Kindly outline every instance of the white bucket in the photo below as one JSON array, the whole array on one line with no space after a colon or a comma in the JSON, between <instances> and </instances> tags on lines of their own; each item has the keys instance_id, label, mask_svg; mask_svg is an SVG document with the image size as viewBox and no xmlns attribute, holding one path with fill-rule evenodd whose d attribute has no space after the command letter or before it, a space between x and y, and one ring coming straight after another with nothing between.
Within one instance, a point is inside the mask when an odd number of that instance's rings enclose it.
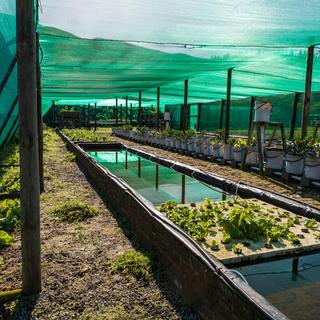
<instances>
[{"instance_id":1,"label":"white bucket","mask_svg":"<svg viewBox=\"0 0 320 320\"><path fill-rule=\"evenodd\" d=\"M233 147L233 152L232 156L233 160L235 160L237 162L242 162L244 153L244 147Z\"/></svg>"},{"instance_id":2,"label":"white bucket","mask_svg":"<svg viewBox=\"0 0 320 320\"><path fill-rule=\"evenodd\" d=\"M284 160L284 152L283 150L269 149L266 150L267 160L267 167L273 170L282 170L283 168Z\"/></svg>"},{"instance_id":3,"label":"white bucket","mask_svg":"<svg viewBox=\"0 0 320 320\"><path fill-rule=\"evenodd\" d=\"M320 180L320 159L306 159L305 164L304 174L306 178L313 180Z\"/></svg>"},{"instance_id":4,"label":"white bucket","mask_svg":"<svg viewBox=\"0 0 320 320\"><path fill-rule=\"evenodd\" d=\"M210 143L208 141L204 141L202 145L202 152L204 155L205 156L210 156Z\"/></svg>"},{"instance_id":5,"label":"white bucket","mask_svg":"<svg viewBox=\"0 0 320 320\"><path fill-rule=\"evenodd\" d=\"M258 164L258 156L257 147L253 146L250 146L246 148L248 148L246 160L246 164L248 165L252 165L257 166Z\"/></svg>"},{"instance_id":6,"label":"white bucket","mask_svg":"<svg viewBox=\"0 0 320 320\"><path fill-rule=\"evenodd\" d=\"M175 141L175 148L178 150L182 149L181 148L181 139L180 138L176 138Z\"/></svg>"},{"instance_id":7,"label":"white bucket","mask_svg":"<svg viewBox=\"0 0 320 320\"><path fill-rule=\"evenodd\" d=\"M304 167L304 158L301 156L297 155L287 154L286 157L286 172L290 174L297 175L302 175Z\"/></svg>"},{"instance_id":8,"label":"white bucket","mask_svg":"<svg viewBox=\"0 0 320 320\"><path fill-rule=\"evenodd\" d=\"M220 150L222 146L221 144L212 144L211 147L211 153L214 159L215 158L219 158L220 156Z\"/></svg>"},{"instance_id":9,"label":"white bucket","mask_svg":"<svg viewBox=\"0 0 320 320\"><path fill-rule=\"evenodd\" d=\"M261 102L257 101L256 100L254 110L255 108L255 121L259 121L266 122L270 121L270 119L272 108L272 104L269 102Z\"/></svg>"},{"instance_id":10,"label":"white bucket","mask_svg":"<svg viewBox=\"0 0 320 320\"><path fill-rule=\"evenodd\" d=\"M187 143L187 148L188 152L194 152L194 141L193 139L189 139Z\"/></svg>"},{"instance_id":11,"label":"white bucket","mask_svg":"<svg viewBox=\"0 0 320 320\"><path fill-rule=\"evenodd\" d=\"M232 159L231 156L232 158L232 146L229 144L224 144L223 149L223 159L228 161Z\"/></svg>"},{"instance_id":12,"label":"white bucket","mask_svg":"<svg viewBox=\"0 0 320 320\"><path fill-rule=\"evenodd\" d=\"M187 149L187 140L186 139L182 139L181 142L181 150L182 150L186 151Z\"/></svg>"}]
</instances>

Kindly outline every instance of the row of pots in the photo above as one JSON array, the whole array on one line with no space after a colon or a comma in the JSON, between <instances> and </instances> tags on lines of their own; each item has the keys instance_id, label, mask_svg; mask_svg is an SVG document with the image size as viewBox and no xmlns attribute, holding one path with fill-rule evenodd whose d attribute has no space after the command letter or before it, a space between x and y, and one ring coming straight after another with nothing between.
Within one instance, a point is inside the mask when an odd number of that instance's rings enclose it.
<instances>
[{"instance_id":1,"label":"row of pots","mask_svg":"<svg viewBox=\"0 0 320 320\"><path fill-rule=\"evenodd\" d=\"M141 134L116 128L113 129L113 133L120 137L135 141L141 143L153 144L159 147L164 147L179 151L184 151L197 154L209 158L219 158L228 161L242 162L244 155L245 147L235 147L229 144L212 144L210 137L198 136L190 138L183 138L159 136L155 136L148 132ZM284 171L289 174L301 176L302 175L309 179L316 180L320 180L320 159L309 159L302 156L287 154L282 150L276 149L267 149L265 150L266 160L266 166L272 170L279 171ZM253 166L258 166L258 152L256 146L247 146L247 150L246 165Z\"/></svg>"}]
</instances>

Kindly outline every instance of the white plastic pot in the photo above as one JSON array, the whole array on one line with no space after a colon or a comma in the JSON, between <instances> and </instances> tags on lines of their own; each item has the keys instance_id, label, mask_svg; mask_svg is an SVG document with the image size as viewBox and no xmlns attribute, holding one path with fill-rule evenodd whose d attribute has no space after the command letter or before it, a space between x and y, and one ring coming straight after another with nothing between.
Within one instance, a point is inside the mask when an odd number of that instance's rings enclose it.
<instances>
[{"instance_id":1,"label":"white plastic pot","mask_svg":"<svg viewBox=\"0 0 320 320\"><path fill-rule=\"evenodd\" d=\"M190 152L194 152L194 140L192 139L188 139L187 146L187 151Z\"/></svg>"},{"instance_id":2,"label":"white plastic pot","mask_svg":"<svg viewBox=\"0 0 320 320\"><path fill-rule=\"evenodd\" d=\"M178 150L182 149L181 148L181 139L179 138L175 138L175 148Z\"/></svg>"},{"instance_id":3,"label":"white plastic pot","mask_svg":"<svg viewBox=\"0 0 320 320\"><path fill-rule=\"evenodd\" d=\"M242 162L244 154L244 147L233 147L232 150L233 152L232 156L233 160L235 160L237 162Z\"/></svg>"},{"instance_id":4,"label":"white plastic pot","mask_svg":"<svg viewBox=\"0 0 320 320\"><path fill-rule=\"evenodd\" d=\"M253 166L251 165L257 166L258 164L258 156L257 147L253 146L249 146L248 148L247 146L247 151L246 164Z\"/></svg>"},{"instance_id":5,"label":"white plastic pot","mask_svg":"<svg viewBox=\"0 0 320 320\"><path fill-rule=\"evenodd\" d=\"M187 140L185 139L181 139L181 150L186 151L187 149Z\"/></svg>"},{"instance_id":6,"label":"white plastic pot","mask_svg":"<svg viewBox=\"0 0 320 320\"><path fill-rule=\"evenodd\" d=\"M223 159L228 161L232 159L231 157L232 155L232 146L229 144L224 144L223 147Z\"/></svg>"},{"instance_id":7,"label":"white plastic pot","mask_svg":"<svg viewBox=\"0 0 320 320\"><path fill-rule=\"evenodd\" d=\"M202 148L202 154L205 156L210 156L211 152L211 147L210 142L206 141L204 143L203 141Z\"/></svg>"},{"instance_id":8,"label":"white plastic pot","mask_svg":"<svg viewBox=\"0 0 320 320\"><path fill-rule=\"evenodd\" d=\"M266 122L270 121L270 119L272 108L272 104L269 102L265 102L257 101L256 100L254 110L255 108L255 121L261 121Z\"/></svg>"},{"instance_id":9,"label":"white plastic pot","mask_svg":"<svg viewBox=\"0 0 320 320\"><path fill-rule=\"evenodd\" d=\"M302 175L304 167L304 157L299 155L286 154L286 167L285 171L290 174L297 175Z\"/></svg>"},{"instance_id":10,"label":"white plastic pot","mask_svg":"<svg viewBox=\"0 0 320 320\"><path fill-rule=\"evenodd\" d=\"M304 176L309 179L314 180L320 180L320 159L306 159L305 161Z\"/></svg>"},{"instance_id":11,"label":"white plastic pot","mask_svg":"<svg viewBox=\"0 0 320 320\"><path fill-rule=\"evenodd\" d=\"M211 147L211 153L214 159L215 158L219 158L220 156L220 151L222 147L222 145L220 144L212 144Z\"/></svg>"},{"instance_id":12,"label":"white plastic pot","mask_svg":"<svg viewBox=\"0 0 320 320\"><path fill-rule=\"evenodd\" d=\"M273 170L281 170L283 169L284 159L284 152L283 150L271 149L266 149L267 163L267 167Z\"/></svg>"}]
</instances>

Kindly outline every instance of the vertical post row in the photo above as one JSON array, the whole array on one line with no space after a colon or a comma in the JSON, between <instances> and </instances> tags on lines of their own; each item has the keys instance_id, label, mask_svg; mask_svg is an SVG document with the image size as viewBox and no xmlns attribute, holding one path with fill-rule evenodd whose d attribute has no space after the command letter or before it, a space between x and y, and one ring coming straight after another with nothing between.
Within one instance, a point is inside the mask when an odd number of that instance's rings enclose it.
<instances>
[{"instance_id":1,"label":"vertical post row","mask_svg":"<svg viewBox=\"0 0 320 320\"><path fill-rule=\"evenodd\" d=\"M157 129L160 130L160 87L157 87Z\"/></svg>"},{"instance_id":2,"label":"vertical post row","mask_svg":"<svg viewBox=\"0 0 320 320\"><path fill-rule=\"evenodd\" d=\"M125 169L128 169L128 153L126 150L125 155Z\"/></svg>"},{"instance_id":3,"label":"vertical post row","mask_svg":"<svg viewBox=\"0 0 320 320\"><path fill-rule=\"evenodd\" d=\"M308 122L309 118L310 105L311 101L312 77L313 70L314 50L314 46L310 46L308 49L307 62L306 74L305 89L304 97L302 114L301 133L301 138L305 138L307 135Z\"/></svg>"},{"instance_id":4,"label":"vertical post row","mask_svg":"<svg viewBox=\"0 0 320 320\"><path fill-rule=\"evenodd\" d=\"M38 139L37 112L37 87L36 46L36 33L34 0L16 0L16 36L17 46L18 78L18 90L20 137L19 141L20 145L20 183L21 219L22 267L23 292L28 295L39 293L41 290L41 267L40 232L40 189Z\"/></svg>"},{"instance_id":5,"label":"vertical post row","mask_svg":"<svg viewBox=\"0 0 320 320\"><path fill-rule=\"evenodd\" d=\"M229 137L230 125L230 114L231 96L231 92L232 76L232 72L233 68L229 68L231 69L228 69L227 89L226 98L226 109L225 128L225 139L224 137L225 142L227 141Z\"/></svg>"}]
</instances>

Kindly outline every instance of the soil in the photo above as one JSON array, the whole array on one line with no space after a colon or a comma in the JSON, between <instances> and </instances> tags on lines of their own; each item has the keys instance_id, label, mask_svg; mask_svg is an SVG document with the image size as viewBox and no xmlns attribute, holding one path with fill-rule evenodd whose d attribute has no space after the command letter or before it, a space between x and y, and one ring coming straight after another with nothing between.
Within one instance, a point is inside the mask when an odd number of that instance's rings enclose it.
<instances>
[{"instance_id":1,"label":"soil","mask_svg":"<svg viewBox=\"0 0 320 320\"><path fill-rule=\"evenodd\" d=\"M111 207L107 199L102 200L88 182L72 158L59 137L52 131L47 131L44 155L45 169L45 192L41 197L41 229L43 289L40 295L29 297L21 297L16 301L0 305L0 319L95 319L99 320L106 319L186 319L191 320L201 319L182 300L176 290L168 281L165 274L161 269L152 275L152 279L147 283L131 276L112 272L111 264L120 254L133 249L143 251L143 247L135 237L130 228L118 213L116 209ZM16 241L13 246L0 252L5 261L4 266L0 267L0 291L21 288L21 264L19 232L16 232ZM99 215L84 222L70 224L66 223L59 223L51 213L52 208L69 200L83 201L99 209Z\"/></svg>"}]
</instances>

